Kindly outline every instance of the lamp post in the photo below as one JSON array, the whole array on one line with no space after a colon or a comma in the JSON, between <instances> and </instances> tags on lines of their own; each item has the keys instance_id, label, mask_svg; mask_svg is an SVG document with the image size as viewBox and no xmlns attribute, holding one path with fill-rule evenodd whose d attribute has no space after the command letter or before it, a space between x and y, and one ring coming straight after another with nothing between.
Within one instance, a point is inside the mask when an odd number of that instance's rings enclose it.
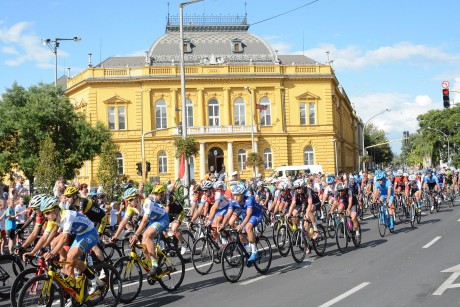
<instances>
[{"instance_id":1,"label":"lamp post","mask_svg":"<svg viewBox=\"0 0 460 307\"><path fill-rule=\"evenodd\" d=\"M255 148L254 131L254 120L252 96L252 91L248 88L250 87L245 86L244 89L249 92L250 96L250 104L249 102L251 121L251 139L252 151L255 152Z\"/></svg>"},{"instance_id":2,"label":"lamp post","mask_svg":"<svg viewBox=\"0 0 460 307\"><path fill-rule=\"evenodd\" d=\"M55 56L55 81L54 83L56 87L57 85L57 51L60 44L59 42L62 41L73 41L78 42L82 39L79 37L75 37L71 38L55 38L54 40L48 39L43 39L41 40L43 45L47 45L51 51Z\"/></svg>"},{"instance_id":3,"label":"lamp post","mask_svg":"<svg viewBox=\"0 0 460 307\"><path fill-rule=\"evenodd\" d=\"M334 148L335 164L335 174L338 175L338 171L337 169L338 165L337 158L338 160L337 155L337 146L336 141L338 141L334 138L332 141L334 144Z\"/></svg>"},{"instance_id":4,"label":"lamp post","mask_svg":"<svg viewBox=\"0 0 460 307\"><path fill-rule=\"evenodd\" d=\"M440 133L446 138L447 142L448 149L447 158L447 163L449 163L450 159L450 145L449 136L445 133L440 130L430 127L427 127L428 129L439 132Z\"/></svg>"},{"instance_id":5,"label":"lamp post","mask_svg":"<svg viewBox=\"0 0 460 307\"><path fill-rule=\"evenodd\" d=\"M188 5L203 1L204 0L192 0L194 1L183 2L179 4L180 26L179 24L180 30L180 62L181 84L181 97L182 119L182 137L184 140L187 136L187 114L185 92L185 74L184 51L184 45L183 22L183 8ZM184 182L185 186L190 186L190 180L188 163L188 159L184 159L185 167ZM186 205L188 205L188 197L186 200Z\"/></svg>"},{"instance_id":6,"label":"lamp post","mask_svg":"<svg viewBox=\"0 0 460 307\"><path fill-rule=\"evenodd\" d=\"M175 127L169 127L167 128L162 128L156 129L149 131L143 133L141 139L141 151L142 169L142 178L143 182L146 181L147 177L146 177L145 154L145 137L147 134L151 134L156 132L159 131L177 128Z\"/></svg>"},{"instance_id":7,"label":"lamp post","mask_svg":"<svg viewBox=\"0 0 460 307\"><path fill-rule=\"evenodd\" d=\"M365 148L364 142L365 136L365 128L370 121L376 117L386 112L388 112L392 110L388 108L376 114L367 120L365 124L363 125L362 132L362 156L364 157L366 153ZM365 163L364 161L362 165L363 171L365 171Z\"/></svg>"}]
</instances>

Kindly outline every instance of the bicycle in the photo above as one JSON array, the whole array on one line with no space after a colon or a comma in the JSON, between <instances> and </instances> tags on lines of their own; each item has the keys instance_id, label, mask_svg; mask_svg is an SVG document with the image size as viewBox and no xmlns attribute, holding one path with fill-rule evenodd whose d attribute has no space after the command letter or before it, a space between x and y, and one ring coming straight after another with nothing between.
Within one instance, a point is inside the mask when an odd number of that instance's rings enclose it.
<instances>
[{"instance_id":1,"label":"bicycle","mask_svg":"<svg viewBox=\"0 0 460 307\"><path fill-rule=\"evenodd\" d=\"M235 241L228 243L223 251L221 260L222 264L222 268L224 276L229 282L234 283L239 280L243 272L245 265L249 267L253 264L258 272L262 274L267 273L270 267L272 259L272 250L269 239L262 235L257 237L255 243L257 248L258 256L256 260L252 262L246 261L250 258L250 253L246 249L240 239L240 233L234 230L230 230L231 237L236 237Z\"/></svg>"},{"instance_id":2,"label":"bicycle","mask_svg":"<svg viewBox=\"0 0 460 307\"><path fill-rule=\"evenodd\" d=\"M276 245L281 256L284 257L288 256L290 252L291 248L291 239L293 232L297 229L297 225L294 224L290 222L290 219L283 218L282 220L283 224L280 225L277 232L276 237L275 245Z\"/></svg>"},{"instance_id":3,"label":"bicycle","mask_svg":"<svg viewBox=\"0 0 460 307\"><path fill-rule=\"evenodd\" d=\"M24 269L21 259L17 255L14 254L10 255L0 255L0 299L8 299L10 296L10 290L13 283L15 279Z\"/></svg>"},{"instance_id":4,"label":"bicycle","mask_svg":"<svg viewBox=\"0 0 460 307\"><path fill-rule=\"evenodd\" d=\"M327 216L326 223L326 227L329 238L333 239L334 237L335 239L336 232L336 228L339 222L338 208L337 210L337 207L332 214L333 215L329 214Z\"/></svg>"},{"instance_id":5,"label":"bicycle","mask_svg":"<svg viewBox=\"0 0 460 307\"><path fill-rule=\"evenodd\" d=\"M148 274L152 269L151 264L147 260L143 254L138 252L137 249L146 248L145 244L136 244L131 246L129 255L121 257L114 265L120 276L124 285L123 292L120 298L120 302L127 304L134 301L141 291L144 277L142 270ZM146 277L148 284L153 285L158 281L163 289L169 292L173 292L179 288L183 281L185 273L185 262L177 249L165 245L164 249L160 247L161 241L157 240L155 246L158 259L158 266L154 275Z\"/></svg>"},{"instance_id":6,"label":"bicycle","mask_svg":"<svg viewBox=\"0 0 460 307\"><path fill-rule=\"evenodd\" d=\"M360 247L361 241L361 226L358 220L358 225L359 235L356 235L356 230L354 229L352 221L348 219L348 214L340 213L341 217L336 229L336 242L339 250L342 254L346 253L349 241L353 241L354 247Z\"/></svg>"},{"instance_id":7,"label":"bicycle","mask_svg":"<svg viewBox=\"0 0 460 307\"><path fill-rule=\"evenodd\" d=\"M387 227L390 230L390 232L394 232L394 230L391 230L390 227L390 218L388 210L388 207L386 203L380 203L380 209L378 219L378 227L380 236L384 238L386 231Z\"/></svg>"},{"instance_id":8,"label":"bicycle","mask_svg":"<svg viewBox=\"0 0 460 307\"><path fill-rule=\"evenodd\" d=\"M395 209L398 214L398 217L400 222L404 222L408 219L410 214L409 209L406 205L404 198L401 193L395 195L395 201L394 199L395 205Z\"/></svg>"},{"instance_id":9,"label":"bicycle","mask_svg":"<svg viewBox=\"0 0 460 307\"><path fill-rule=\"evenodd\" d=\"M437 211L435 212L439 212L440 211L440 207L441 203L442 202L441 197L438 192L434 191L430 191L433 199L432 204L430 208L430 214L433 214L435 209Z\"/></svg>"},{"instance_id":10,"label":"bicycle","mask_svg":"<svg viewBox=\"0 0 460 307\"><path fill-rule=\"evenodd\" d=\"M413 196L412 195L409 199L409 203L411 220L411 226L414 227L415 227L415 222L416 220L417 224L420 224L421 220L421 209L418 205L415 197Z\"/></svg>"},{"instance_id":11,"label":"bicycle","mask_svg":"<svg viewBox=\"0 0 460 307\"><path fill-rule=\"evenodd\" d=\"M65 301L65 294L69 295L73 305L79 305L86 304L91 306L103 302L110 306L116 306L120 300L122 289L121 277L112 265L102 263L94 267L95 271L99 279L103 275L105 285L90 295L88 293L88 280L83 274L77 275L73 285L68 278L66 279L60 274L59 268L70 263L63 260L63 262L51 259L45 262L48 269L44 274L38 275L32 278L25 283L20 292L18 300L18 306L45 305L50 306L56 304L64 307ZM113 296L112 301L106 298L109 288Z\"/></svg>"},{"instance_id":12,"label":"bicycle","mask_svg":"<svg viewBox=\"0 0 460 307\"><path fill-rule=\"evenodd\" d=\"M301 263L305 259L306 255L307 249L311 250L313 248L318 256L324 256L327 244L327 239L326 232L322 224L317 225L318 229L318 236L315 240L311 238L313 231L312 226L310 220L307 231L304 228L304 223L305 217L303 211L295 217L300 218L299 228L295 230L293 234L291 240L291 250L293 258L297 263Z\"/></svg>"}]
</instances>

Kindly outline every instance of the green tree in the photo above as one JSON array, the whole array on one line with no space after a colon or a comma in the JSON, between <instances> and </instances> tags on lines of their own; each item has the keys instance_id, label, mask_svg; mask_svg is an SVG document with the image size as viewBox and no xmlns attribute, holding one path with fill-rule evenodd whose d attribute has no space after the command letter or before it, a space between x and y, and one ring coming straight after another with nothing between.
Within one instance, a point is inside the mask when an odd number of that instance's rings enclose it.
<instances>
[{"instance_id":1,"label":"green tree","mask_svg":"<svg viewBox=\"0 0 460 307\"><path fill-rule=\"evenodd\" d=\"M16 168L24 173L28 180L33 184L39 162L39 154L42 142L50 135L55 145L59 160L63 165L63 174L65 178L73 178L76 170L82 166L85 161L91 159L100 153L102 143L111 137L108 129L101 123L97 123L94 128L86 121L84 115L76 113L61 88L43 84L32 86L27 89L14 83L12 87L7 89L0 103L0 113L3 117L0 123L0 170L8 172Z\"/></svg>"},{"instance_id":2,"label":"green tree","mask_svg":"<svg viewBox=\"0 0 460 307\"><path fill-rule=\"evenodd\" d=\"M378 164L382 164L389 163L393 160L393 153L389 144L384 144L388 141L385 135L385 130L379 130L373 123L369 123L364 130L364 143L365 147L374 146L367 149L368 155L372 157L374 162Z\"/></svg>"},{"instance_id":3,"label":"green tree","mask_svg":"<svg viewBox=\"0 0 460 307\"><path fill-rule=\"evenodd\" d=\"M119 175L117 171L118 169L117 158L116 154L118 151L118 146L110 139L102 144L100 157L100 161L96 177L103 188L106 192L110 199L112 199L114 194L115 184L118 180Z\"/></svg>"},{"instance_id":4,"label":"green tree","mask_svg":"<svg viewBox=\"0 0 460 307\"><path fill-rule=\"evenodd\" d=\"M189 158L197 155L199 150L198 147L198 142L192 137L187 137L185 138L176 138L174 143L176 148L176 158L181 158L183 153L185 154L185 158Z\"/></svg>"},{"instance_id":5,"label":"green tree","mask_svg":"<svg viewBox=\"0 0 460 307\"><path fill-rule=\"evenodd\" d=\"M39 193L50 193L53 189L55 182L56 178L62 174L63 165L59 159L59 156L54 143L50 136L48 135L41 144L39 155L39 159L35 174L36 176L36 183L39 188L40 186Z\"/></svg>"},{"instance_id":6,"label":"green tree","mask_svg":"<svg viewBox=\"0 0 460 307\"><path fill-rule=\"evenodd\" d=\"M253 168L253 172L254 176L256 176L256 172L255 168L258 166L263 164L263 160L261 156L258 153L252 152L250 153L249 153L246 161L246 165Z\"/></svg>"}]
</instances>

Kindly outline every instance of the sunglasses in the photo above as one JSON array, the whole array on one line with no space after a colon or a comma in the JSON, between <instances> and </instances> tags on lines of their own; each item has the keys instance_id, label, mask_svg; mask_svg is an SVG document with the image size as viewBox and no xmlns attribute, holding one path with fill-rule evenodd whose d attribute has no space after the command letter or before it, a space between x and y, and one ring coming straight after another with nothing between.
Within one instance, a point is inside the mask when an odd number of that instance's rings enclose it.
<instances>
[{"instance_id":1,"label":"sunglasses","mask_svg":"<svg viewBox=\"0 0 460 307\"><path fill-rule=\"evenodd\" d=\"M46 216L53 212L53 210L51 211L44 212L42 213Z\"/></svg>"}]
</instances>

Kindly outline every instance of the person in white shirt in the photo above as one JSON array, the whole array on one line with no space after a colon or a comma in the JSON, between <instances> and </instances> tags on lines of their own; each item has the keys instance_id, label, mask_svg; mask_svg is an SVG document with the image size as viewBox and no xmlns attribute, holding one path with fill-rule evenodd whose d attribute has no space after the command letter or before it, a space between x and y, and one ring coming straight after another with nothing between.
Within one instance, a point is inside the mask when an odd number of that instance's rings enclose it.
<instances>
[{"instance_id":1,"label":"person in white shirt","mask_svg":"<svg viewBox=\"0 0 460 307\"><path fill-rule=\"evenodd\" d=\"M1 219L0 220L0 255L3 255L4 248L4 244L6 240L5 222L5 218ZM4 216L4 214L6 210L6 208L4 200L0 200L0 217Z\"/></svg>"},{"instance_id":2,"label":"person in white shirt","mask_svg":"<svg viewBox=\"0 0 460 307\"><path fill-rule=\"evenodd\" d=\"M118 223L118 217L120 214L120 204L117 202L111 202L110 207L110 227L112 231L115 231L115 227Z\"/></svg>"},{"instance_id":3,"label":"person in white shirt","mask_svg":"<svg viewBox=\"0 0 460 307\"><path fill-rule=\"evenodd\" d=\"M17 223L19 224L23 224L27 218L26 214L27 212L27 207L24 203L24 198L21 196L19 196L18 201L15 207L15 214L17 218Z\"/></svg>"}]
</instances>

